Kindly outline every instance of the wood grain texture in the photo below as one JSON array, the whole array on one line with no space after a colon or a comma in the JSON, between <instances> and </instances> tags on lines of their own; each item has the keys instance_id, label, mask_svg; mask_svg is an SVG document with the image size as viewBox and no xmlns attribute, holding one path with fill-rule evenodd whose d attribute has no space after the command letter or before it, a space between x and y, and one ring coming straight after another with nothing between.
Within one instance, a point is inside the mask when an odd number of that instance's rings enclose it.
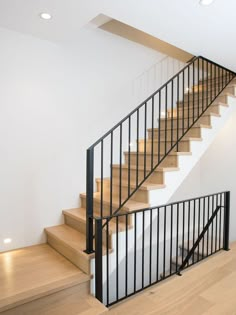
<instances>
[{"instance_id":1,"label":"wood grain texture","mask_svg":"<svg viewBox=\"0 0 236 315\"><path fill-rule=\"evenodd\" d=\"M129 314L130 315L158 315L162 314L169 315L236 315L236 242L231 244L231 250L227 252L222 251L201 263L184 271L182 277L174 276L161 284L156 285L140 294L130 299L111 308L108 314L113 315Z\"/></svg>"}]
</instances>

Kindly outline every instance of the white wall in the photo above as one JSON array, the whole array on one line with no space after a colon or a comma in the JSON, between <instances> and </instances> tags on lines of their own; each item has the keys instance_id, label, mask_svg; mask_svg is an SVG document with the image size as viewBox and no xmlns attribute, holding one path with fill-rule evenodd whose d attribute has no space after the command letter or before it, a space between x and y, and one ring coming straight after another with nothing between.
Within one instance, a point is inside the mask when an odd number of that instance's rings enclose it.
<instances>
[{"instance_id":1,"label":"white wall","mask_svg":"<svg viewBox=\"0 0 236 315\"><path fill-rule=\"evenodd\" d=\"M43 229L48 226L55 225L62 222L61 210L79 206L79 193L85 191L85 153L87 147L137 105L133 103L134 97L132 89L133 80L152 65L163 59L163 55L133 43L100 30L84 29L78 33L77 44L58 45L4 29L0 29L0 142L1 146L0 163L0 209L1 213L0 228L0 251L34 244L44 241ZM7 246L3 244L3 238L12 238L12 244Z\"/></svg>"},{"instance_id":2,"label":"white wall","mask_svg":"<svg viewBox=\"0 0 236 315\"><path fill-rule=\"evenodd\" d=\"M236 214L235 210L236 204L236 170L235 166L236 156L236 152L234 142L234 136L236 133L236 127L235 123L236 119L236 113L235 111L228 120L224 127L219 133L204 155L199 161L171 199L173 201L175 201L203 195L229 190L231 191L231 221L230 240L236 240Z\"/></svg>"}]
</instances>

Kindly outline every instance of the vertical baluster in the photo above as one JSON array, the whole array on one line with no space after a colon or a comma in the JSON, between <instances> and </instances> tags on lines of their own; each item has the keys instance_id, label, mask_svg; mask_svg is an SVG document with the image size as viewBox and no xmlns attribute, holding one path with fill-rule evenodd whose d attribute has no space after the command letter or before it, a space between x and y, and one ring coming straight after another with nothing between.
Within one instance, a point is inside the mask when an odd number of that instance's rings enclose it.
<instances>
[{"instance_id":1,"label":"vertical baluster","mask_svg":"<svg viewBox=\"0 0 236 315\"><path fill-rule=\"evenodd\" d=\"M137 261L137 214L135 211L134 216L134 292L136 292L136 277Z\"/></svg>"},{"instance_id":2,"label":"vertical baluster","mask_svg":"<svg viewBox=\"0 0 236 315\"><path fill-rule=\"evenodd\" d=\"M176 274L178 270L178 262L179 246L178 242L179 240L179 203L177 203L177 222L176 237Z\"/></svg>"},{"instance_id":3,"label":"vertical baluster","mask_svg":"<svg viewBox=\"0 0 236 315\"><path fill-rule=\"evenodd\" d=\"M198 60L197 66L198 70L198 75L197 73L198 79L198 118L200 114L200 93L199 89L200 85L200 75L199 70L200 72L199 65L199 57Z\"/></svg>"},{"instance_id":4,"label":"vertical baluster","mask_svg":"<svg viewBox=\"0 0 236 315\"><path fill-rule=\"evenodd\" d=\"M111 149L110 154L110 215L112 215L112 210L113 194L113 130L111 133L111 144L110 151ZM129 152L129 157L128 157L130 161L130 154Z\"/></svg>"},{"instance_id":5,"label":"vertical baluster","mask_svg":"<svg viewBox=\"0 0 236 315\"><path fill-rule=\"evenodd\" d=\"M201 198L199 198L198 201L198 239L200 235L200 230L201 214ZM198 244L197 253L198 260L199 262L200 250L200 244Z\"/></svg>"},{"instance_id":6,"label":"vertical baluster","mask_svg":"<svg viewBox=\"0 0 236 315\"><path fill-rule=\"evenodd\" d=\"M208 206L207 215L207 219L209 222L210 214L210 198L208 195L207 199L208 203L207 201ZM207 257L209 254L209 234L210 234L209 232L210 226L207 230L207 249L206 253L207 251Z\"/></svg>"},{"instance_id":7,"label":"vertical baluster","mask_svg":"<svg viewBox=\"0 0 236 315\"><path fill-rule=\"evenodd\" d=\"M183 219L182 234L182 264L184 260L184 254L185 244L184 245L185 238L185 202L183 202Z\"/></svg>"},{"instance_id":8,"label":"vertical baluster","mask_svg":"<svg viewBox=\"0 0 236 315\"><path fill-rule=\"evenodd\" d=\"M173 204L171 204L171 218L170 222L171 220L170 224L171 222L170 227L170 276L172 273L172 254L173 238Z\"/></svg>"},{"instance_id":9,"label":"vertical baluster","mask_svg":"<svg viewBox=\"0 0 236 315\"><path fill-rule=\"evenodd\" d=\"M211 255L213 252L213 240L214 226L214 222L212 222L211 229ZM214 211L214 195L211 196L212 200L212 215Z\"/></svg>"},{"instance_id":10,"label":"vertical baluster","mask_svg":"<svg viewBox=\"0 0 236 315\"><path fill-rule=\"evenodd\" d=\"M129 115L128 124L128 196L130 196L130 186L131 182L130 184L131 178L131 168L130 170L131 164L131 159L130 155L131 147L131 118Z\"/></svg>"},{"instance_id":11,"label":"vertical baluster","mask_svg":"<svg viewBox=\"0 0 236 315\"><path fill-rule=\"evenodd\" d=\"M202 59L202 78L203 82L202 89L202 112L203 112L205 107L204 106L204 86L205 82L204 69L204 59Z\"/></svg>"},{"instance_id":12,"label":"vertical baluster","mask_svg":"<svg viewBox=\"0 0 236 315\"><path fill-rule=\"evenodd\" d=\"M119 170L120 170L119 177L119 206L121 205L122 201L122 123L120 126L120 158L119 156L120 161Z\"/></svg>"},{"instance_id":13,"label":"vertical baluster","mask_svg":"<svg viewBox=\"0 0 236 315\"><path fill-rule=\"evenodd\" d=\"M166 207L165 205L163 209L164 211L164 239L163 237L164 241L162 242L164 242L163 249L163 279L165 279L166 259Z\"/></svg>"},{"instance_id":14,"label":"vertical baluster","mask_svg":"<svg viewBox=\"0 0 236 315\"><path fill-rule=\"evenodd\" d=\"M149 221L150 229L150 239L149 254L149 284L153 283L152 282L152 213L153 215L152 211L153 211L151 208L150 213L150 223Z\"/></svg>"},{"instance_id":15,"label":"vertical baluster","mask_svg":"<svg viewBox=\"0 0 236 315\"><path fill-rule=\"evenodd\" d=\"M151 110L152 114L152 140L151 155L151 170L153 170L154 165L153 160L154 156L153 158L154 152L154 95L152 98L152 112Z\"/></svg>"},{"instance_id":16,"label":"vertical baluster","mask_svg":"<svg viewBox=\"0 0 236 315\"><path fill-rule=\"evenodd\" d=\"M168 90L168 86L166 84L165 93L165 156L167 152L167 131L168 127L167 122L168 115L167 108L167 103L168 97L167 99L168 93L167 95Z\"/></svg>"},{"instance_id":17,"label":"vertical baluster","mask_svg":"<svg viewBox=\"0 0 236 315\"><path fill-rule=\"evenodd\" d=\"M207 106L211 103L211 100L209 100L208 87L208 82L209 78L208 71L208 62L206 62L206 71L207 75L206 82L206 92Z\"/></svg>"},{"instance_id":18,"label":"vertical baluster","mask_svg":"<svg viewBox=\"0 0 236 315\"><path fill-rule=\"evenodd\" d=\"M190 68L189 66L187 67L187 71L188 79L187 77L188 81L188 123L187 125L189 129L190 123ZM194 93L192 93L192 98L194 98Z\"/></svg>"},{"instance_id":19,"label":"vertical baluster","mask_svg":"<svg viewBox=\"0 0 236 315\"><path fill-rule=\"evenodd\" d=\"M86 248L85 252L89 254L93 252L93 201L94 181L94 148L91 148L87 150L87 154L86 159L87 159L86 164Z\"/></svg>"},{"instance_id":20,"label":"vertical baluster","mask_svg":"<svg viewBox=\"0 0 236 315\"><path fill-rule=\"evenodd\" d=\"M118 255L119 251L119 247L118 249L119 245L119 218L120 217L116 216L116 299L118 302L119 298L119 253Z\"/></svg>"},{"instance_id":21,"label":"vertical baluster","mask_svg":"<svg viewBox=\"0 0 236 315\"><path fill-rule=\"evenodd\" d=\"M218 93L217 94L221 93L220 92L220 82L221 84L220 79L220 67L218 67Z\"/></svg>"},{"instance_id":22,"label":"vertical baluster","mask_svg":"<svg viewBox=\"0 0 236 315\"><path fill-rule=\"evenodd\" d=\"M216 70L216 65L214 66L215 80L215 87L214 85L215 93L215 98L217 94L217 92L216 94L217 90L217 83Z\"/></svg>"},{"instance_id":23,"label":"vertical baluster","mask_svg":"<svg viewBox=\"0 0 236 315\"><path fill-rule=\"evenodd\" d=\"M102 236L102 219L98 219L96 220L95 221L95 268L95 295L98 300L102 303L103 303L103 267L102 248L102 241L103 243Z\"/></svg>"},{"instance_id":24,"label":"vertical baluster","mask_svg":"<svg viewBox=\"0 0 236 315\"><path fill-rule=\"evenodd\" d=\"M220 212L219 227L219 249L221 249L221 234L222 220L222 192L220 195L220 207L221 205Z\"/></svg>"},{"instance_id":25,"label":"vertical baluster","mask_svg":"<svg viewBox=\"0 0 236 315\"><path fill-rule=\"evenodd\" d=\"M176 139L177 143L177 153L179 150L179 141L178 143L179 137L179 74L177 77L177 141Z\"/></svg>"},{"instance_id":26,"label":"vertical baluster","mask_svg":"<svg viewBox=\"0 0 236 315\"><path fill-rule=\"evenodd\" d=\"M194 198L193 211L193 245L195 242L195 223L196 209L196 201ZM195 262L195 257L194 253L192 259L194 265Z\"/></svg>"},{"instance_id":27,"label":"vertical baluster","mask_svg":"<svg viewBox=\"0 0 236 315\"><path fill-rule=\"evenodd\" d=\"M173 115L174 117L173 111L174 95L174 89L173 85L174 83L172 79L171 84L171 149L173 145L173 123L174 119Z\"/></svg>"},{"instance_id":28,"label":"vertical baluster","mask_svg":"<svg viewBox=\"0 0 236 315\"><path fill-rule=\"evenodd\" d=\"M142 215L142 290L144 287L144 274L145 260L144 262L145 246L144 248L145 244L145 213L143 210Z\"/></svg>"},{"instance_id":29,"label":"vertical baluster","mask_svg":"<svg viewBox=\"0 0 236 315\"><path fill-rule=\"evenodd\" d=\"M144 178L146 178L146 162L147 146L147 141L146 137L147 131L147 103L145 103L144 108Z\"/></svg>"},{"instance_id":30,"label":"vertical baluster","mask_svg":"<svg viewBox=\"0 0 236 315\"><path fill-rule=\"evenodd\" d=\"M137 109L137 143L136 158L136 188L138 185L139 181L138 177L139 163L139 109Z\"/></svg>"},{"instance_id":31,"label":"vertical baluster","mask_svg":"<svg viewBox=\"0 0 236 315\"><path fill-rule=\"evenodd\" d=\"M101 142L101 186L100 191L101 189L100 194L100 214L102 218L103 216L103 151L104 153L103 146L103 139Z\"/></svg>"},{"instance_id":32,"label":"vertical baluster","mask_svg":"<svg viewBox=\"0 0 236 315\"><path fill-rule=\"evenodd\" d=\"M211 76L210 85L211 90L210 91L211 95L210 93L211 97L211 101L213 101L213 77L212 66L212 62L210 65Z\"/></svg>"},{"instance_id":33,"label":"vertical baluster","mask_svg":"<svg viewBox=\"0 0 236 315\"><path fill-rule=\"evenodd\" d=\"M185 105L184 95L185 93L184 94L185 90L185 73L183 70L182 80L183 80L182 84L184 85L182 86L183 92L183 96L182 111L182 135L184 134L185 126L184 122L185 116L185 107L184 109Z\"/></svg>"},{"instance_id":34,"label":"vertical baluster","mask_svg":"<svg viewBox=\"0 0 236 315\"><path fill-rule=\"evenodd\" d=\"M160 145L161 133L162 125L163 125L161 121L161 91L160 89L159 96L159 111L158 116L159 114L158 121L158 131L159 129L158 136L158 163L159 163L161 158L160 155L160 149L161 143Z\"/></svg>"},{"instance_id":35,"label":"vertical baluster","mask_svg":"<svg viewBox=\"0 0 236 315\"><path fill-rule=\"evenodd\" d=\"M126 251L124 252L126 252L125 261L125 294L127 298L128 294L128 214L126 214L125 217L125 247Z\"/></svg>"},{"instance_id":36,"label":"vertical baluster","mask_svg":"<svg viewBox=\"0 0 236 315\"><path fill-rule=\"evenodd\" d=\"M106 282L107 288L106 292L107 290L107 305L109 305L109 222L110 222L107 218L106 220L106 276L107 280Z\"/></svg>"},{"instance_id":37,"label":"vertical baluster","mask_svg":"<svg viewBox=\"0 0 236 315\"><path fill-rule=\"evenodd\" d=\"M205 196L203 199L203 229L205 226ZM204 258L205 254L204 256L205 242L205 234L204 234L202 242L202 258Z\"/></svg>"},{"instance_id":38,"label":"vertical baluster","mask_svg":"<svg viewBox=\"0 0 236 315\"><path fill-rule=\"evenodd\" d=\"M195 121L195 92L196 94L195 87L195 67L194 69L195 65L195 60L193 63L193 67L192 71L193 77L192 76L193 82L193 87L192 91L193 95L192 107L193 105L192 109L193 107L192 111L193 115L193 119L192 123L196 122Z\"/></svg>"},{"instance_id":39,"label":"vertical baluster","mask_svg":"<svg viewBox=\"0 0 236 315\"><path fill-rule=\"evenodd\" d=\"M225 192L224 197L224 202L225 206L224 211L224 230L223 245L223 249L227 251L229 250L229 237L230 219L230 192L228 191L229 192Z\"/></svg>"},{"instance_id":40,"label":"vertical baluster","mask_svg":"<svg viewBox=\"0 0 236 315\"><path fill-rule=\"evenodd\" d=\"M188 234L187 238L188 236L187 243L188 249L188 253L189 255L190 245L190 210L191 212L190 207L191 204L190 201L188 201L188 228L187 232ZM189 265L189 260L188 262L188 267Z\"/></svg>"},{"instance_id":41,"label":"vertical baluster","mask_svg":"<svg viewBox=\"0 0 236 315\"><path fill-rule=\"evenodd\" d=\"M156 266L156 280L158 283L159 279L159 237L160 239L159 234L160 230L159 232L160 223L159 225L160 221L159 223L160 217L160 211L158 207L157 209L157 230L156 228L157 234L157 256L156 261L157 259Z\"/></svg>"},{"instance_id":42,"label":"vertical baluster","mask_svg":"<svg viewBox=\"0 0 236 315\"><path fill-rule=\"evenodd\" d=\"M217 241L218 231L217 233L218 229L218 213L220 212L218 212L215 219L216 224L215 229L215 253L217 250ZM218 193L216 196L216 207L218 207Z\"/></svg>"}]
</instances>

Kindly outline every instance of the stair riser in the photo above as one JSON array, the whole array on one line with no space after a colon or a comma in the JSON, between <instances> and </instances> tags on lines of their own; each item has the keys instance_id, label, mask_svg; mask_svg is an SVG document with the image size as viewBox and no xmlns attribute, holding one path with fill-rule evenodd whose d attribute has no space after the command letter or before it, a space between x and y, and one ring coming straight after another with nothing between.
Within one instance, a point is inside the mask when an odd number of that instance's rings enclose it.
<instances>
[{"instance_id":1,"label":"stair riser","mask_svg":"<svg viewBox=\"0 0 236 315\"><path fill-rule=\"evenodd\" d=\"M195 137L200 138L201 136L201 128L191 128L186 135L187 136L184 136L183 140L188 139L188 137ZM158 140L159 134L159 133L158 129L154 129L153 136L154 140ZM172 135L173 141L176 141L177 139L177 129L174 129ZM163 130L161 131L160 132L160 138L161 140L165 140L165 131ZM167 133L167 140L171 140L171 130L168 130ZM150 129L148 132L148 139L152 140L152 132Z\"/></svg>"},{"instance_id":2,"label":"stair riser","mask_svg":"<svg viewBox=\"0 0 236 315\"><path fill-rule=\"evenodd\" d=\"M47 240L50 245L61 254L64 256L74 264L87 274L90 274L90 264L88 260L85 255L81 255L80 252L74 250L65 245L64 243L51 235L47 233Z\"/></svg>"},{"instance_id":3,"label":"stair riser","mask_svg":"<svg viewBox=\"0 0 236 315\"><path fill-rule=\"evenodd\" d=\"M178 156L174 156L168 155L170 156L166 156L164 160L160 163L160 167L178 167ZM147 168L150 168L151 166L152 158L151 160L151 155L147 155L146 158L146 162ZM130 164L132 165L136 165L136 155L132 155L134 154L130 155ZM139 165L144 165L144 158L143 154L139 154L138 161L139 159ZM155 166L158 162L158 157L159 156L155 155L153 157L153 165ZM128 154L125 154L125 164L128 165L129 159Z\"/></svg>"},{"instance_id":4,"label":"stair riser","mask_svg":"<svg viewBox=\"0 0 236 315\"><path fill-rule=\"evenodd\" d=\"M80 221L73 218L65 214L64 216L65 220L65 224L66 224L71 227L84 234L86 234L86 221ZM112 237L110 234L108 237L108 245L110 249L112 245ZM103 243L106 247L106 232L104 228L103 231ZM95 231L95 226L94 229Z\"/></svg>"},{"instance_id":5,"label":"stair riser","mask_svg":"<svg viewBox=\"0 0 236 315\"><path fill-rule=\"evenodd\" d=\"M146 181L146 182L158 184L164 184L164 179L163 172L158 172L160 171L156 172L153 172ZM122 175L121 173L122 178L122 181L124 181L128 182L128 178L129 174L128 169L122 169ZM130 181L132 182L136 182L137 175L136 174L136 169L131 169L130 172ZM120 175L120 170L117 168L113 168L113 178L117 181L119 181ZM139 170L138 173L138 180L141 181L144 179L144 170ZM139 165L142 167L144 166L140 163ZM148 174L148 171L145 173Z\"/></svg>"},{"instance_id":6,"label":"stair riser","mask_svg":"<svg viewBox=\"0 0 236 315\"><path fill-rule=\"evenodd\" d=\"M168 118L165 122L164 118L160 123L160 128L161 130L165 130L165 128L169 129L173 128L176 129L178 125L180 128L180 126L186 130L183 131L186 131L189 126L190 125L192 124L192 120L191 118L188 122L188 119L179 119L179 122L176 118L172 121L169 119ZM198 126L201 124L210 125L211 123L211 117L209 116L202 116L202 117L198 119L198 120L194 125L194 126Z\"/></svg>"},{"instance_id":7,"label":"stair riser","mask_svg":"<svg viewBox=\"0 0 236 315\"><path fill-rule=\"evenodd\" d=\"M188 141L180 141L178 147L178 151L181 152L190 152L190 142ZM165 142L160 142L160 152L168 152L171 148L171 142L166 142L166 145ZM140 152L144 152L145 150L145 144L142 140L139 145L139 150ZM148 142L147 144L146 142L146 152L152 152L152 143ZM154 142L153 145L153 152L158 152L159 146L157 142ZM173 149L174 153L175 152L177 151L177 147L176 145ZM173 140L172 146L174 145L174 141Z\"/></svg>"}]
</instances>

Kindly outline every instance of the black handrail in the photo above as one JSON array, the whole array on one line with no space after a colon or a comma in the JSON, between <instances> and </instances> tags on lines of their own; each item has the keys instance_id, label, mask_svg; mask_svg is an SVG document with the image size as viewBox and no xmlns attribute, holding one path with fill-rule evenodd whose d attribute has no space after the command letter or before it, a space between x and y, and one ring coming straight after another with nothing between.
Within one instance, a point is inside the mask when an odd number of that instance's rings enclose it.
<instances>
[{"instance_id":1,"label":"black handrail","mask_svg":"<svg viewBox=\"0 0 236 315\"><path fill-rule=\"evenodd\" d=\"M196 57L143 102L87 149L86 198L86 223L87 227L86 234L86 253L93 253L93 217L97 211L101 217L118 213L126 203L164 160L174 150L178 151L182 139L190 129L206 112L209 107L235 76L234 72L223 67L201 56ZM94 181L97 168L99 169L100 180L98 197L94 204ZM130 147L135 133L137 142L136 150L132 152ZM124 168L122 156L125 147L129 147L126 156L126 168ZM151 129L150 134L147 138L147 128ZM190 93L191 85L195 89ZM113 166L116 161L117 167ZM143 143L140 142L143 137ZM108 176L108 180L104 178Z\"/></svg>"}]
</instances>

